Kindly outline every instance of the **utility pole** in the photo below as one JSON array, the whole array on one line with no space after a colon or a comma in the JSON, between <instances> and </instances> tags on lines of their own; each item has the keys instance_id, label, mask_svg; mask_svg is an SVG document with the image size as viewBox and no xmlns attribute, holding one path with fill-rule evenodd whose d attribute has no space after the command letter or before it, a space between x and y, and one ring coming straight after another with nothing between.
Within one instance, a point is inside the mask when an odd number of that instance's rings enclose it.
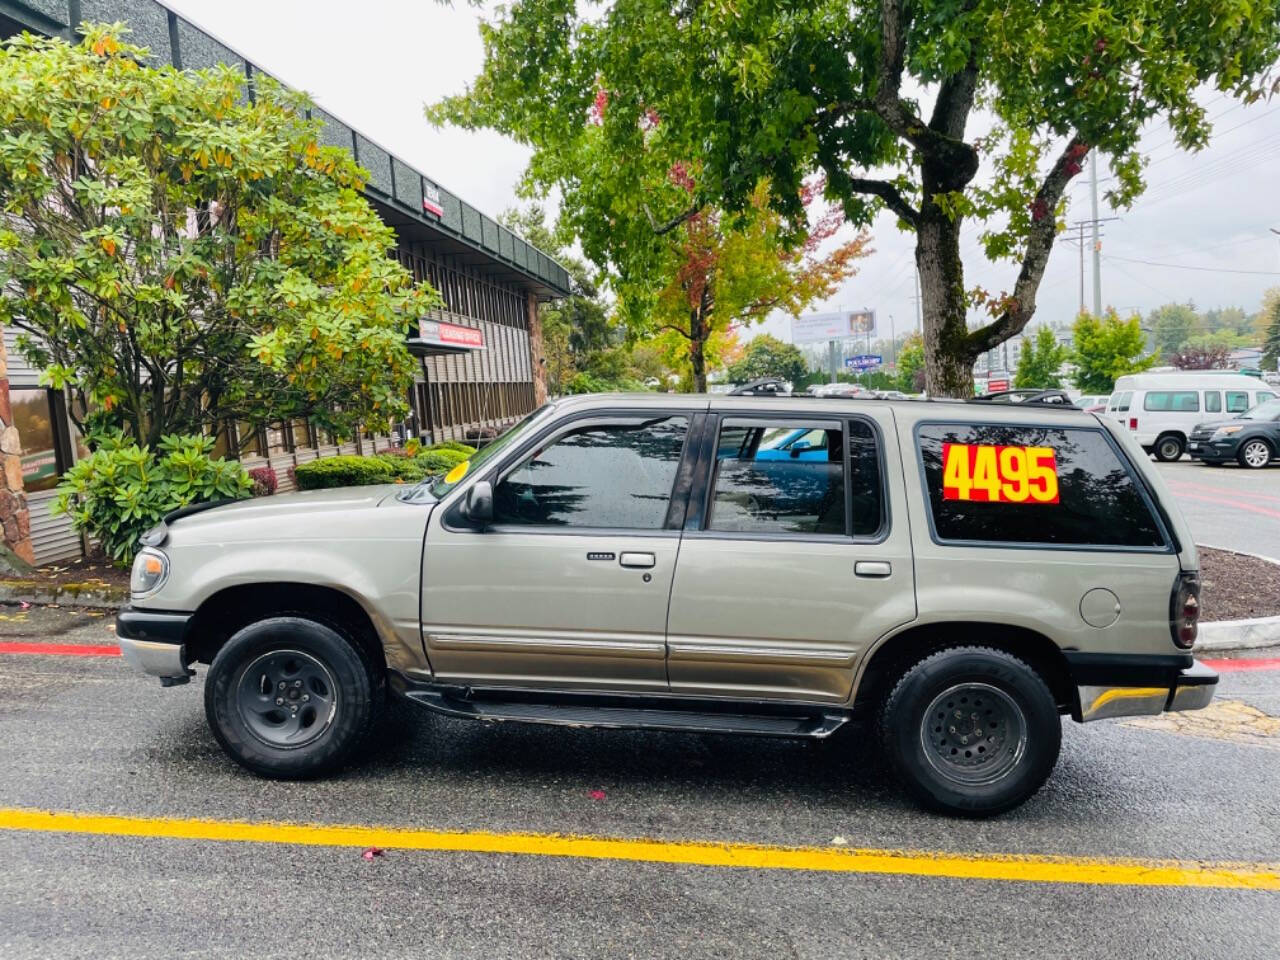
<instances>
[{"instance_id":1,"label":"utility pole","mask_svg":"<svg viewBox=\"0 0 1280 960\"><path fill-rule=\"evenodd\" d=\"M1079 232L1078 242L1079 248L1079 313L1084 313L1085 309L1085 262L1084 221L1078 222Z\"/></svg>"},{"instance_id":2,"label":"utility pole","mask_svg":"<svg viewBox=\"0 0 1280 960\"><path fill-rule=\"evenodd\" d=\"M1100 244L1098 198L1097 153L1096 147L1090 154L1091 198L1091 212L1093 228L1093 311L1095 316L1101 316L1102 310L1102 302L1100 264Z\"/></svg>"}]
</instances>

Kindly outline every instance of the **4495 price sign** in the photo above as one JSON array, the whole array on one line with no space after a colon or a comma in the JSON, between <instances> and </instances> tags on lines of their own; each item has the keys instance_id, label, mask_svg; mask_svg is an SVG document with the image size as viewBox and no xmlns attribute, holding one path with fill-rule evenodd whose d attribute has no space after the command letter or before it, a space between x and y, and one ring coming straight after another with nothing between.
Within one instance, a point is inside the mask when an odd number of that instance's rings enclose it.
<instances>
[{"instance_id":1,"label":"4495 price sign","mask_svg":"<svg viewBox=\"0 0 1280 960\"><path fill-rule=\"evenodd\" d=\"M945 500L1012 503L1055 504L1059 502L1059 488L1055 453L1051 447L943 443L943 494Z\"/></svg>"}]
</instances>

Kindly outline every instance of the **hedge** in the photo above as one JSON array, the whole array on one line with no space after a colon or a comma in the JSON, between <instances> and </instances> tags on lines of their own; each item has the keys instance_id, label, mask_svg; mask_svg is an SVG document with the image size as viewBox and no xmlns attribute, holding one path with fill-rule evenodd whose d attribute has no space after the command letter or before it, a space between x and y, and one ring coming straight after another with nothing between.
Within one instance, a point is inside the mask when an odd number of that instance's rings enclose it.
<instances>
[{"instance_id":1,"label":"hedge","mask_svg":"<svg viewBox=\"0 0 1280 960\"><path fill-rule=\"evenodd\" d=\"M430 475L443 474L457 464L467 459L475 452L473 448L452 441L423 448L415 457L403 452L385 452L368 456L343 455L314 460L297 466L293 471L299 490L393 483L415 483Z\"/></svg>"}]
</instances>

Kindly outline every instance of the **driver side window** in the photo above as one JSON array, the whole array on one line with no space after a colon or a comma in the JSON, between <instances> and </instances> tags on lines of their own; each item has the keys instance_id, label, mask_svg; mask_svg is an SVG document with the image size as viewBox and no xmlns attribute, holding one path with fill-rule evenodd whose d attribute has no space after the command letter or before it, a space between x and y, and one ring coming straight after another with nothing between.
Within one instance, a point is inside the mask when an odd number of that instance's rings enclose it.
<instances>
[{"instance_id":1,"label":"driver side window","mask_svg":"<svg viewBox=\"0 0 1280 960\"><path fill-rule=\"evenodd\" d=\"M576 429L551 441L503 478L494 488L494 524L505 525L657 530L663 528L688 426L685 416L673 416L633 423L595 424Z\"/></svg>"}]
</instances>

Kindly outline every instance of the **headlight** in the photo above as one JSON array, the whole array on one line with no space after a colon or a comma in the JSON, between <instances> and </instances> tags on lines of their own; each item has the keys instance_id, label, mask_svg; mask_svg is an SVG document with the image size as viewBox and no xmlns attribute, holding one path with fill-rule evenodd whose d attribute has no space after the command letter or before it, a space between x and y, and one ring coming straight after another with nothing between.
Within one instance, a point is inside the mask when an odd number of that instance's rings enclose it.
<instances>
[{"instance_id":1,"label":"headlight","mask_svg":"<svg viewBox=\"0 0 1280 960\"><path fill-rule=\"evenodd\" d=\"M130 586L131 595L136 598L148 596L158 591L166 582L169 571L169 563L166 555L158 550L147 548L138 552L132 566Z\"/></svg>"},{"instance_id":2,"label":"headlight","mask_svg":"<svg viewBox=\"0 0 1280 960\"><path fill-rule=\"evenodd\" d=\"M1243 425L1233 425L1219 428L1215 430L1214 436L1215 438L1228 436L1236 433L1243 429Z\"/></svg>"}]
</instances>

